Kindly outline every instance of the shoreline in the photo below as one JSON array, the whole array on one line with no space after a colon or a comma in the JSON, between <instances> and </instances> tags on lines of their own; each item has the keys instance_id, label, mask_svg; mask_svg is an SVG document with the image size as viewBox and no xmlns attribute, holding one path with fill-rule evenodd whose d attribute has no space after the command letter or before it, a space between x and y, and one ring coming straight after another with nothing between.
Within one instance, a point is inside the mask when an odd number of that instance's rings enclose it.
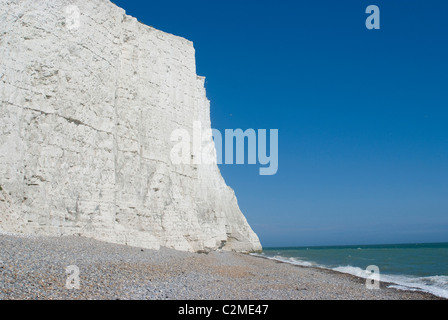
<instances>
[{"instance_id":1,"label":"shoreline","mask_svg":"<svg viewBox=\"0 0 448 320\"><path fill-rule=\"evenodd\" d=\"M275 261L279 263L284 263L295 267L316 269L320 271L332 273L336 274L338 276L346 276L350 278L354 281L361 283L365 283L367 279L352 274L328 268L317 266L309 266L296 264L283 261L268 257L264 257L260 255L255 255L247 254L250 256L263 259ZM380 289L394 290L400 292L418 293L427 296L427 299L434 300L448 300L447 298L441 297L429 292L427 292L422 289L414 287L409 287L409 289L404 289L404 286L396 283L384 281L380 281ZM388 286L402 286L403 289L393 288Z\"/></svg>"},{"instance_id":2,"label":"shoreline","mask_svg":"<svg viewBox=\"0 0 448 320\"><path fill-rule=\"evenodd\" d=\"M388 283L381 282L381 290L369 290L365 288L365 279L349 274L313 266L301 266L248 254L223 251L215 251L208 253L192 253L163 248L159 251L108 243L86 238L70 236L52 237L4 234L0 233L0 300L64 300L68 299L95 300L290 300L446 300L433 294L416 291L405 291L394 288L387 288ZM80 289L66 289L67 278L66 267L76 265L79 269Z\"/></svg>"}]
</instances>

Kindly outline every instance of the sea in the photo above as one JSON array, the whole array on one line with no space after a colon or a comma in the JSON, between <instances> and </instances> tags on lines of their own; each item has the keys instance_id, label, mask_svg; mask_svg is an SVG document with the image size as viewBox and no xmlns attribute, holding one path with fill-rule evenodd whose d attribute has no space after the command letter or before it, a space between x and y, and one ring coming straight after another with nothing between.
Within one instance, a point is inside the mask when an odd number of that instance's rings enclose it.
<instances>
[{"instance_id":1,"label":"sea","mask_svg":"<svg viewBox=\"0 0 448 320\"><path fill-rule=\"evenodd\" d=\"M418 243L416 244L361 245L337 246L302 247L266 248L262 252L252 254L266 258L296 265L323 268L354 275L359 277L366 278L370 275L365 269L371 265L379 267L379 281L390 283L389 287L403 290L427 292L443 298L448 298L448 243Z\"/></svg>"}]
</instances>

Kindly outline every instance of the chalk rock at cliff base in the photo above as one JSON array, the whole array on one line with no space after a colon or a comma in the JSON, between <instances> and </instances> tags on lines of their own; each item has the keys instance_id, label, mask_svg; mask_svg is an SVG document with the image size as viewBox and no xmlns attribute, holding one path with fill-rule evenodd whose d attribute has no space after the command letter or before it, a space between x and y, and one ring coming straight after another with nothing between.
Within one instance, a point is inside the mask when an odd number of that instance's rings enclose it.
<instances>
[{"instance_id":1,"label":"chalk rock at cliff base","mask_svg":"<svg viewBox=\"0 0 448 320\"><path fill-rule=\"evenodd\" d=\"M107 0L40 1L28 0L0 0L0 178L0 230L55 236L66 235L79 235L117 243L156 249L162 246L189 251L225 250L248 251L261 250L261 245L239 208L234 193L225 183L216 165L172 164L170 152L174 144L169 138L175 129L184 129L192 135L193 123L200 120L203 129L210 128L210 105L204 89L204 78L196 76L195 53L192 42L144 25Z\"/></svg>"}]
</instances>

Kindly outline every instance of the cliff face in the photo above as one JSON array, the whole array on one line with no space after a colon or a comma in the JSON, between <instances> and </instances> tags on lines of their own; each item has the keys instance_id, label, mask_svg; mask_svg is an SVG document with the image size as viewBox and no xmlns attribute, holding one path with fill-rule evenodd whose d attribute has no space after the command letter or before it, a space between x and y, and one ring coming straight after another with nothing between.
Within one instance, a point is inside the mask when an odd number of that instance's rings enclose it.
<instances>
[{"instance_id":1,"label":"cliff face","mask_svg":"<svg viewBox=\"0 0 448 320\"><path fill-rule=\"evenodd\" d=\"M112 242L157 249L162 246L191 251L211 250L219 248L240 251L261 250L260 242L239 209L234 193L225 183L216 165L174 165L169 158L173 145L169 137L175 129L185 129L192 134L194 121L200 121L203 128L210 128L209 102L206 97L203 78L196 76L194 47L190 41L143 25L107 0L49 1L21 0L0 0L0 211L0 230L51 235L79 235Z\"/></svg>"}]
</instances>

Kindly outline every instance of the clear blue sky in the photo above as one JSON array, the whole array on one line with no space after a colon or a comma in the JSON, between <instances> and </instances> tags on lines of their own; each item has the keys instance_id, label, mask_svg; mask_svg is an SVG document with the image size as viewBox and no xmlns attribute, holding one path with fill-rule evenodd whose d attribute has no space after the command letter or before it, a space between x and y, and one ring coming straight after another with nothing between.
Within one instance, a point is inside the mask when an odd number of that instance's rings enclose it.
<instances>
[{"instance_id":1,"label":"clear blue sky","mask_svg":"<svg viewBox=\"0 0 448 320\"><path fill-rule=\"evenodd\" d=\"M258 176L259 165L221 165L220 169L227 183L235 190L240 207L265 247L448 241L448 2L439 0L415 1L408 0L366 1L362 0L288 1L241 0L149 1L114 0L116 4L141 21L158 29L184 37L195 43L198 75L207 76L207 95L211 102L212 126L222 131L227 128L279 129L279 172L274 176ZM371 4L379 6L381 13L381 29L368 31L365 26L365 8Z\"/></svg>"}]
</instances>

